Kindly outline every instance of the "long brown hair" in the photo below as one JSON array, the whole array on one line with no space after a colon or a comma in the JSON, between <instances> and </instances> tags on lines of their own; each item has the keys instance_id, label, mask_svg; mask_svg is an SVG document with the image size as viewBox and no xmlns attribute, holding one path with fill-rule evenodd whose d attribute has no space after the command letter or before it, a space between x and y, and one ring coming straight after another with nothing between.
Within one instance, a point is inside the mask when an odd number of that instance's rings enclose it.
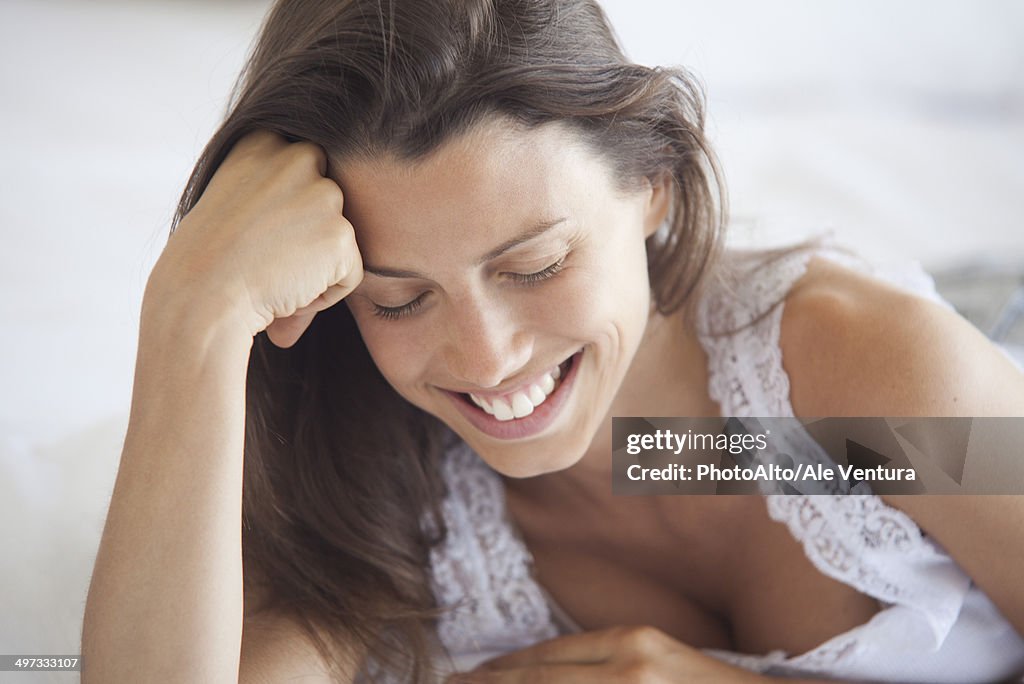
<instances>
[{"instance_id":1,"label":"long brown hair","mask_svg":"<svg viewBox=\"0 0 1024 684\"><path fill-rule=\"evenodd\" d=\"M667 224L647 241L653 302L662 313L686 311L721 249L723 185L704 136L704 101L700 89L685 70L639 66L626 60L602 11L594 0L282 0L272 8L241 76L224 121L200 156L179 205L174 225L193 207L233 144L248 133L261 128L324 147L333 165L355 155L389 154L414 161L487 117L499 115L527 128L561 120L610 164L623 188L668 175L673 184L673 208ZM259 609L286 613L302 625L328 662L335 662L345 643L357 645L376 665L407 681L427 681L436 609L430 585L429 551L445 534L438 506L445 493L437 465L451 436L440 422L399 398L377 371L345 305L320 313L294 348L279 350L262 333L255 339L248 370L243 509L243 546L246 588L269 598Z\"/></svg>"}]
</instances>

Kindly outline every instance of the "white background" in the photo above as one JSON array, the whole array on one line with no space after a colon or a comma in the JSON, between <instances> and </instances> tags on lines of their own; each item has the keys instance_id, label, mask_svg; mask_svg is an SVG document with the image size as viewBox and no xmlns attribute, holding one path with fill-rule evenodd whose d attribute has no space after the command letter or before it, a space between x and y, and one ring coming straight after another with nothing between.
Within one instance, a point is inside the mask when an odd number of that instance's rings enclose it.
<instances>
[{"instance_id":1,"label":"white background","mask_svg":"<svg viewBox=\"0 0 1024 684\"><path fill-rule=\"evenodd\" d=\"M116 467L129 401L142 287L164 241L174 206L195 158L214 127L267 2L79 2L48 0L0 0L0 407L0 652L77 653L84 593ZM685 64L704 80L711 104L709 128L725 167L739 243L777 242L829 226L847 243L874 257L917 258L932 269L981 260L997 265L1024 263L1024 4L1013 0L721 1L617 0L604 3L631 57L646 64Z\"/></svg>"}]
</instances>

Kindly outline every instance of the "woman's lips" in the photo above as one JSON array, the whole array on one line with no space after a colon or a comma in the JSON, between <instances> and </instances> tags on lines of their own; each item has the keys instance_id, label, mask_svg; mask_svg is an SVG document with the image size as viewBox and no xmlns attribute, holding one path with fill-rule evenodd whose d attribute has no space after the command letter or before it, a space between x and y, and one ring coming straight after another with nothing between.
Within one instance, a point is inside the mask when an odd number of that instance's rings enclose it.
<instances>
[{"instance_id":1,"label":"woman's lips","mask_svg":"<svg viewBox=\"0 0 1024 684\"><path fill-rule=\"evenodd\" d=\"M492 409L491 414L486 411L467 395L445 390L459 411L475 427L482 432L497 439L508 440L524 439L538 434L548 427L556 418L570 393L579 367L583 352L582 349L560 365L561 375L554 389L539 403L531 401L532 411L522 417L500 420L508 417L503 411L519 409L519 413L526 413L521 406L511 407L507 401L504 407L498 407L498 400L489 400L485 397L476 397ZM530 392L529 386L525 391Z\"/></svg>"}]
</instances>

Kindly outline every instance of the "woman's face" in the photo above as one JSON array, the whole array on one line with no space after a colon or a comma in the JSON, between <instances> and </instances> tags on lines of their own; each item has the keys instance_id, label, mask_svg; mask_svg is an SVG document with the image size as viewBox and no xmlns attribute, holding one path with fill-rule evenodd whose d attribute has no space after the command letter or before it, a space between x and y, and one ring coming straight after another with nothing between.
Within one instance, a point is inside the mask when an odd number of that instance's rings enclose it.
<instances>
[{"instance_id":1,"label":"woman's face","mask_svg":"<svg viewBox=\"0 0 1024 684\"><path fill-rule=\"evenodd\" d=\"M335 177L345 194L345 214L354 226L366 274L360 286L346 299L375 362L386 379L407 400L445 422L496 470L511 477L527 477L566 468L581 459L610 407L643 335L651 303L644 241L662 222L670 199L663 183L626 194L618 190L607 164L588 150L568 128L554 124L526 131L494 119L449 142L415 164L389 158L338 163Z\"/></svg>"}]
</instances>

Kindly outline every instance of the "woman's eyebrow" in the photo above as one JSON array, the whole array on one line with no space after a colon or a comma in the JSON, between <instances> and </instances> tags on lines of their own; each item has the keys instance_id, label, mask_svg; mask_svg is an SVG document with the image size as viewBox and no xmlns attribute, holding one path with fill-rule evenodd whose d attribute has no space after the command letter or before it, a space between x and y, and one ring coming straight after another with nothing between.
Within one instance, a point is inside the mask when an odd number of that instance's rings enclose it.
<instances>
[{"instance_id":1,"label":"woman's eyebrow","mask_svg":"<svg viewBox=\"0 0 1024 684\"><path fill-rule=\"evenodd\" d=\"M515 247L538 237L555 227L567 221L569 217L561 217L556 219L541 222L518 235L508 240L485 254L475 262L478 266L496 258ZM363 271L380 277L399 278L412 278L430 280L427 276L414 271L384 268L370 265L364 262Z\"/></svg>"},{"instance_id":2,"label":"woman's eyebrow","mask_svg":"<svg viewBox=\"0 0 1024 684\"><path fill-rule=\"evenodd\" d=\"M481 265L501 255L511 249L519 245L529 241L545 233L549 230L567 221L569 217L562 217L555 219L542 222L505 242L487 253L477 260L476 265Z\"/></svg>"}]
</instances>

